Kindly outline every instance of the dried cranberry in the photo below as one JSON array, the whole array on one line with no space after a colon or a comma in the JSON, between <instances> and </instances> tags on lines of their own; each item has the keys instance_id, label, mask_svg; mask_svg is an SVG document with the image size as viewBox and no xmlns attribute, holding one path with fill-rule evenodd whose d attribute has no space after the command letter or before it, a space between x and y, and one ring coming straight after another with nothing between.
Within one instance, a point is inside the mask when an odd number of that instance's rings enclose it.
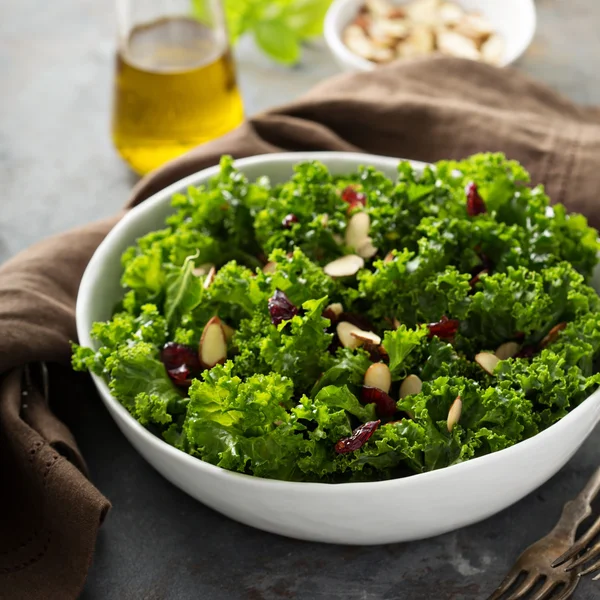
<instances>
[{"instance_id":1,"label":"dried cranberry","mask_svg":"<svg viewBox=\"0 0 600 600\"><path fill-rule=\"evenodd\" d=\"M341 197L343 201L350 205L349 209L353 208L358 205L365 207L367 198L365 193L356 190L355 187L350 185L345 188L341 193Z\"/></svg>"},{"instance_id":2,"label":"dried cranberry","mask_svg":"<svg viewBox=\"0 0 600 600\"><path fill-rule=\"evenodd\" d=\"M345 454L360 449L370 438L380 425L381 420L368 422L356 428L349 437L340 439L335 446L335 452L339 454Z\"/></svg>"},{"instance_id":3,"label":"dried cranberry","mask_svg":"<svg viewBox=\"0 0 600 600\"><path fill-rule=\"evenodd\" d=\"M382 418L393 416L396 412L396 404L392 398L385 392L379 388L367 386L363 386L361 393L361 403L366 404L375 403L377 415Z\"/></svg>"},{"instance_id":4,"label":"dried cranberry","mask_svg":"<svg viewBox=\"0 0 600 600\"><path fill-rule=\"evenodd\" d=\"M202 369L197 352L193 349L187 346L173 342L168 342L163 348L161 352L161 359L166 369L169 376L177 386L188 386L192 378L199 374Z\"/></svg>"},{"instance_id":5,"label":"dried cranberry","mask_svg":"<svg viewBox=\"0 0 600 600\"><path fill-rule=\"evenodd\" d=\"M466 186L465 191L467 199L467 211L468 215L473 217L487 212L486 206L478 191L477 186L473 181Z\"/></svg>"},{"instance_id":6,"label":"dried cranberry","mask_svg":"<svg viewBox=\"0 0 600 600\"><path fill-rule=\"evenodd\" d=\"M441 319L438 323L432 323L428 324L429 332L429 337L437 336L441 339L452 339L458 331L460 323L457 319L450 319L443 315Z\"/></svg>"},{"instance_id":7,"label":"dried cranberry","mask_svg":"<svg viewBox=\"0 0 600 600\"><path fill-rule=\"evenodd\" d=\"M296 224L299 220L297 216L293 214L289 213L291 214L286 215L282 221L281 224L282 228L286 229L290 229L295 222Z\"/></svg>"},{"instance_id":8,"label":"dried cranberry","mask_svg":"<svg viewBox=\"0 0 600 600\"><path fill-rule=\"evenodd\" d=\"M283 291L276 289L272 297L268 301L268 307L272 324L276 326L283 322L291 319L298 314L298 309L295 305L294 306Z\"/></svg>"}]
</instances>

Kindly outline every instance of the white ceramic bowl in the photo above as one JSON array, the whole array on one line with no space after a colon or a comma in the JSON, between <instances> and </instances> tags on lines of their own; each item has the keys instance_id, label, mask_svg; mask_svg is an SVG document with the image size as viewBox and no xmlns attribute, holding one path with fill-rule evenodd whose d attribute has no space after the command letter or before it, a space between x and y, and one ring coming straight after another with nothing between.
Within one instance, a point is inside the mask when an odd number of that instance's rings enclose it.
<instances>
[{"instance_id":1,"label":"white ceramic bowl","mask_svg":"<svg viewBox=\"0 0 600 600\"><path fill-rule=\"evenodd\" d=\"M534 437L502 451L440 470L389 481L337 484L286 482L257 478L221 469L177 450L143 428L110 393L106 384L100 377L93 377L103 402L123 433L144 458L171 482L198 500L232 518L249 525L275 533L307 540L348 544L373 544L399 542L433 536L482 520L518 501L554 475L576 451L600 419L600 390L556 424ZM83 345L94 346L89 333L93 321L109 319L113 305L122 297L120 255L139 237L162 226L166 216L171 213L170 199L173 194L202 183L217 172L217 166L188 177L158 193L127 214L106 237L90 261L80 286L76 312L79 340ZM348 173L362 164L372 165L391 176L395 176L398 159L361 154L303 152L260 156L237 161L237 166L251 178L266 174L276 183L290 178L294 164L303 160L320 159L335 173ZM419 170L424 163L413 163Z\"/></svg>"},{"instance_id":2,"label":"white ceramic bowl","mask_svg":"<svg viewBox=\"0 0 600 600\"><path fill-rule=\"evenodd\" d=\"M504 58L501 62L501 66L509 65L518 59L530 45L536 30L536 13L534 0L452 0L470 12L482 13L490 22L505 41L506 46ZM350 51L341 39L344 28L356 17L360 7L364 4L364 0L334 0L326 15L324 30L325 39L334 57L343 69L349 71L366 71L374 69L376 65ZM407 4L409 0L392 0L395 5Z\"/></svg>"}]
</instances>

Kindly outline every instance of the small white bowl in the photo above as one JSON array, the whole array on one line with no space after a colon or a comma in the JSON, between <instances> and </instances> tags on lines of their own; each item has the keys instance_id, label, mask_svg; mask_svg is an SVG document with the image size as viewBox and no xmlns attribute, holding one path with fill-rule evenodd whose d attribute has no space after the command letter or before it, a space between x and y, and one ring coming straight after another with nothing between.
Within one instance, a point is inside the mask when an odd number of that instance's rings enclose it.
<instances>
[{"instance_id":1,"label":"small white bowl","mask_svg":"<svg viewBox=\"0 0 600 600\"><path fill-rule=\"evenodd\" d=\"M485 519L519 500L549 479L569 460L600 420L600 391L596 392L560 421L534 437L504 450L443 469L389 481L336 484L289 482L265 479L228 471L183 453L152 434L135 420L111 394L104 380L94 375L94 380L106 407L123 433L144 458L167 479L199 501L240 522L271 532L305 540L347 544L375 544L401 542L437 535ZM81 282L76 308L77 330L81 345L96 346L90 336L92 322L110 319L113 306L124 295L120 284L122 252L144 234L163 227L164 219L173 212L169 202L173 194L203 183L218 172L217 166L190 176L164 189L127 214L106 237L92 257ZM237 165L250 179L267 174L275 184L291 177L296 162L319 159L334 173L341 174L355 170L359 165L372 165L393 178L399 159L353 153L300 152L259 156L235 161ZM422 169L424 163L413 163L416 169Z\"/></svg>"},{"instance_id":2,"label":"small white bowl","mask_svg":"<svg viewBox=\"0 0 600 600\"><path fill-rule=\"evenodd\" d=\"M536 12L534 0L452 0L469 12L476 12L485 16L504 40L506 45L505 54L500 66L506 66L517 60L525 51L531 43L536 29ZM324 35L327 43L338 64L346 71L366 71L374 69L377 65L353 53L342 41L342 35L345 28L356 16L360 8L364 4L364 0L335 0L330 7L325 18ZM394 4L398 5L407 4L409 0L394 0Z\"/></svg>"}]
</instances>

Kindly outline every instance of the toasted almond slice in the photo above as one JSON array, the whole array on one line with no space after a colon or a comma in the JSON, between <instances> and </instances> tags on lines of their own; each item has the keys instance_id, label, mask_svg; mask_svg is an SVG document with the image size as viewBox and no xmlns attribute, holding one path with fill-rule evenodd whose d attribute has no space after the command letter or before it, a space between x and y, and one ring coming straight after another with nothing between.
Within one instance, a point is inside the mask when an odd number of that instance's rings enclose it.
<instances>
[{"instance_id":1,"label":"toasted almond slice","mask_svg":"<svg viewBox=\"0 0 600 600\"><path fill-rule=\"evenodd\" d=\"M212 264L210 263L207 263L200 265L192 270L192 272L195 276L199 277L207 275L210 271L212 269L216 267Z\"/></svg>"},{"instance_id":2,"label":"toasted almond slice","mask_svg":"<svg viewBox=\"0 0 600 600\"><path fill-rule=\"evenodd\" d=\"M442 23L447 26L453 26L458 24L462 20L464 16L464 12L462 8L456 4L452 2L444 2L439 9L439 18Z\"/></svg>"},{"instance_id":3,"label":"toasted almond slice","mask_svg":"<svg viewBox=\"0 0 600 600\"><path fill-rule=\"evenodd\" d=\"M415 25L411 33L398 47L397 54L402 57L407 58L426 55L432 53L435 49L435 37L431 27L424 25Z\"/></svg>"},{"instance_id":4,"label":"toasted almond slice","mask_svg":"<svg viewBox=\"0 0 600 600\"><path fill-rule=\"evenodd\" d=\"M236 332L237 331L227 324L223 322L221 322L226 341L230 342Z\"/></svg>"},{"instance_id":5,"label":"toasted almond slice","mask_svg":"<svg viewBox=\"0 0 600 600\"><path fill-rule=\"evenodd\" d=\"M514 357L519 351L521 347L518 343L513 341L509 341L500 345L497 349L495 353L496 357L500 360L505 360Z\"/></svg>"},{"instance_id":6,"label":"toasted almond slice","mask_svg":"<svg viewBox=\"0 0 600 600\"><path fill-rule=\"evenodd\" d=\"M351 51L365 59L370 60L376 50L376 46L372 42L361 27L357 25L351 25L344 30L343 40L346 45Z\"/></svg>"},{"instance_id":7,"label":"toasted almond slice","mask_svg":"<svg viewBox=\"0 0 600 600\"><path fill-rule=\"evenodd\" d=\"M453 31L440 31L437 36L437 46L440 52L447 55L462 58L474 60L479 60L481 57L476 45L473 40Z\"/></svg>"},{"instance_id":8,"label":"toasted almond slice","mask_svg":"<svg viewBox=\"0 0 600 600\"><path fill-rule=\"evenodd\" d=\"M364 374L364 385L367 386L380 389L387 394L391 387L391 373L389 367L384 363L379 362L371 365Z\"/></svg>"},{"instance_id":9,"label":"toasted almond slice","mask_svg":"<svg viewBox=\"0 0 600 600\"><path fill-rule=\"evenodd\" d=\"M337 324L336 329L337 334L341 344L344 347L352 349L359 347L361 345L362 341L351 334L358 331L358 332L362 331L356 326L346 321L342 321Z\"/></svg>"},{"instance_id":10,"label":"toasted almond slice","mask_svg":"<svg viewBox=\"0 0 600 600\"><path fill-rule=\"evenodd\" d=\"M344 311L343 306L341 303L333 303L329 305L328 305L324 311L324 313L329 312L333 314L336 318L340 316Z\"/></svg>"},{"instance_id":11,"label":"toasted almond slice","mask_svg":"<svg viewBox=\"0 0 600 600\"><path fill-rule=\"evenodd\" d=\"M396 330L400 328L401 324L399 320L395 317L393 319L393 326Z\"/></svg>"},{"instance_id":12,"label":"toasted almond slice","mask_svg":"<svg viewBox=\"0 0 600 600\"><path fill-rule=\"evenodd\" d=\"M422 389L422 381L417 375L411 374L406 377L402 383L400 387L399 394L400 400L410 395L415 395L420 393Z\"/></svg>"},{"instance_id":13,"label":"toasted almond slice","mask_svg":"<svg viewBox=\"0 0 600 600\"><path fill-rule=\"evenodd\" d=\"M324 272L331 277L347 277L355 275L358 271L364 267L364 258L353 254L344 256L329 263L324 268Z\"/></svg>"},{"instance_id":14,"label":"toasted almond slice","mask_svg":"<svg viewBox=\"0 0 600 600\"><path fill-rule=\"evenodd\" d=\"M210 268L210 269L203 283L203 288L206 289L212 284L215 278L216 273L216 269L214 265Z\"/></svg>"},{"instance_id":15,"label":"toasted almond slice","mask_svg":"<svg viewBox=\"0 0 600 600\"><path fill-rule=\"evenodd\" d=\"M365 212L358 212L353 214L348 223L345 234L345 244L354 249L355 249L368 238L370 227L370 216Z\"/></svg>"},{"instance_id":16,"label":"toasted almond slice","mask_svg":"<svg viewBox=\"0 0 600 600\"><path fill-rule=\"evenodd\" d=\"M440 0L416 0L403 7L407 14L407 17L412 21L416 23L428 25L435 25L439 20L439 12Z\"/></svg>"},{"instance_id":17,"label":"toasted almond slice","mask_svg":"<svg viewBox=\"0 0 600 600\"><path fill-rule=\"evenodd\" d=\"M484 352L476 355L475 360L488 374L493 375L495 369L501 359L497 356L488 352Z\"/></svg>"},{"instance_id":18,"label":"toasted almond slice","mask_svg":"<svg viewBox=\"0 0 600 600\"><path fill-rule=\"evenodd\" d=\"M381 344L381 338L376 334L370 331L366 331L359 329L356 331L351 331L350 335L360 340L361 342L373 344L373 345L377 346Z\"/></svg>"},{"instance_id":19,"label":"toasted almond slice","mask_svg":"<svg viewBox=\"0 0 600 600\"><path fill-rule=\"evenodd\" d=\"M447 427L449 432L451 432L460 419L462 411L462 400L460 396L457 396L450 408L447 419Z\"/></svg>"},{"instance_id":20,"label":"toasted almond slice","mask_svg":"<svg viewBox=\"0 0 600 600\"><path fill-rule=\"evenodd\" d=\"M498 35L492 35L489 39L485 41L481 47L481 58L486 62L495 65L501 65L505 52L505 41Z\"/></svg>"},{"instance_id":21,"label":"toasted almond slice","mask_svg":"<svg viewBox=\"0 0 600 600\"><path fill-rule=\"evenodd\" d=\"M262 269L263 273L268 274L275 272L277 265L276 263L271 261L264 265Z\"/></svg>"},{"instance_id":22,"label":"toasted almond slice","mask_svg":"<svg viewBox=\"0 0 600 600\"><path fill-rule=\"evenodd\" d=\"M394 255L392 251L391 251L385 256L384 261L384 263L392 262L394 259Z\"/></svg>"},{"instance_id":23,"label":"toasted almond slice","mask_svg":"<svg viewBox=\"0 0 600 600\"><path fill-rule=\"evenodd\" d=\"M564 322L558 324L552 328L549 332L540 343L540 347L543 349L557 340L561 331L565 329L568 324Z\"/></svg>"},{"instance_id":24,"label":"toasted almond slice","mask_svg":"<svg viewBox=\"0 0 600 600\"><path fill-rule=\"evenodd\" d=\"M376 19L372 24L369 31L372 37L377 38L385 38L390 39L393 44L395 40L406 38L410 31L410 27L407 21L399 19Z\"/></svg>"},{"instance_id":25,"label":"toasted almond slice","mask_svg":"<svg viewBox=\"0 0 600 600\"><path fill-rule=\"evenodd\" d=\"M365 259L371 259L377 254L378 250L373 244L371 238L367 237L357 248L357 254L361 257Z\"/></svg>"},{"instance_id":26,"label":"toasted almond slice","mask_svg":"<svg viewBox=\"0 0 600 600\"><path fill-rule=\"evenodd\" d=\"M379 17L387 17L393 9L392 4L386 0L366 0L365 4L367 8L374 16Z\"/></svg>"},{"instance_id":27,"label":"toasted almond slice","mask_svg":"<svg viewBox=\"0 0 600 600\"><path fill-rule=\"evenodd\" d=\"M494 30L490 22L482 16L477 14L466 14L455 27L455 31L461 35L469 38L478 43L482 42L494 33Z\"/></svg>"},{"instance_id":28,"label":"toasted almond slice","mask_svg":"<svg viewBox=\"0 0 600 600\"><path fill-rule=\"evenodd\" d=\"M202 366L208 370L216 365L224 363L227 357L227 347L226 338L221 321L218 316L213 316L207 323L202 334L199 346L199 356Z\"/></svg>"}]
</instances>

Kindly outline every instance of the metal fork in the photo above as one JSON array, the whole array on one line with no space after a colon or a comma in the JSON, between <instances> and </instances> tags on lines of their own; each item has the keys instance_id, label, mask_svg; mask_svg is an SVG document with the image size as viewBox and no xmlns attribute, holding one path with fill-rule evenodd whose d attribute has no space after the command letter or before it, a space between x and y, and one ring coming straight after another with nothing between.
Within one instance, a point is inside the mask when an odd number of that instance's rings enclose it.
<instances>
[{"instance_id":1,"label":"metal fork","mask_svg":"<svg viewBox=\"0 0 600 600\"><path fill-rule=\"evenodd\" d=\"M585 551L588 546L600 533L600 516L585 533L573 545L570 549L553 562L553 566L556 567L570 561L565 569L568 571L575 569L579 569L579 575L580 577L596 571L600 569L600 560L581 571L586 563L600 555L600 541ZM600 580L600 575L597 575L593 580Z\"/></svg>"},{"instance_id":2,"label":"metal fork","mask_svg":"<svg viewBox=\"0 0 600 600\"><path fill-rule=\"evenodd\" d=\"M580 581L581 567L569 562L566 567L556 568L560 560L554 561L557 556L565 557L561 564L577 555L580 550L576 550L573 554L568 554L574 547L577 528L592 512L590 503L600 490L600 467L594 474L580 494L575 499L565 503L560 520L549 534L526 549L521 555L496 591L487 600L517 600L523 598L538 586L528 600L565 600L571 596ZM522 582L517 584L520 576L524 576ZM597 521L595 525L600 531L600 525ZM588 537L586 533L580 541Z\"/></svg>"}]
</instances>

